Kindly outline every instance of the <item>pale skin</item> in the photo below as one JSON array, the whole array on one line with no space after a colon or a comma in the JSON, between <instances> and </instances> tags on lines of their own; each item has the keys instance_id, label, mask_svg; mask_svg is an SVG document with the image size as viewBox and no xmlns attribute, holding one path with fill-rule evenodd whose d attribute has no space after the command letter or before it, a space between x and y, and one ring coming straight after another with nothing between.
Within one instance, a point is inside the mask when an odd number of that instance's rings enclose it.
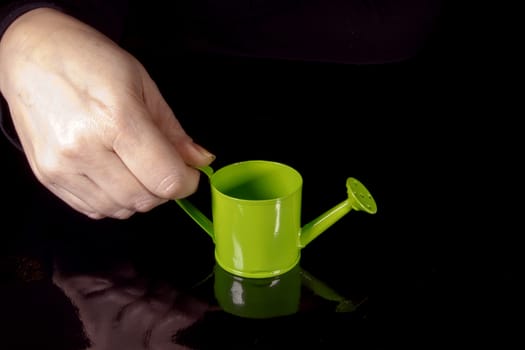
<instances>
[{"instance_id":1,"label":"pale skin","mask_svg":"<svg viewBox=\"0 0 525 350\"><path fill-rule=\"evenodd\" d=\"M101 33L76 19L53 9L39 8L24 14L11 24L0 42L0 90L8 104L13 122L29 164L37 179L49 190L74 209L94 219L110 218L125 219L137 212L146 212L169 200L186 197L197 189L200 174L195 168L210 164L214 159L213 155L195 142L184 130L143 65L135 58Z\"/></svg>"}]
</instances>

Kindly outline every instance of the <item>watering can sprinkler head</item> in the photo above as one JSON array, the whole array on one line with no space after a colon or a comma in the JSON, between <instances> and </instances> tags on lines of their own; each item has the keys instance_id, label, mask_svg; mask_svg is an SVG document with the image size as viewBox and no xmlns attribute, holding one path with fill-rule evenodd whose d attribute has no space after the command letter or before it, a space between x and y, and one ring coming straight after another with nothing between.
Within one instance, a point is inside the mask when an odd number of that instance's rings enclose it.
<instances>
[{"instance_id":1,"label":"watering can sprinkler head","mask_svg":"<svg viewBox=\"0 0 525 350\"><path fill-rule=\"evenodd\" d=\"M377 207L376 203L374 199L366 187L358 180L352 177L349 177L346 182L347 191L349 200L353 209L366 212L370 214L375 214L377 211Z\"/></svg>"}]
</instances>

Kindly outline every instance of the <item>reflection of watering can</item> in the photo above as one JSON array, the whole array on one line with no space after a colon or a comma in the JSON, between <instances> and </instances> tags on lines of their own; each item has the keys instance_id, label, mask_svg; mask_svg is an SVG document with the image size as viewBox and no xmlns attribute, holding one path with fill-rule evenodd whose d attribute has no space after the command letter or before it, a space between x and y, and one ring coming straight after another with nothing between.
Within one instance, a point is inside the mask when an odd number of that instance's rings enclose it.
<instances>
[{"instance_id":1,"label":"reflection of watering can","mask_svg":"<svg viewBox=\"0 0 525 350\"><path fill-rule=\"evenodd\" d=\"M280 275L266 278L245 278L228 273L218 265L215 266L214 275L214 294L219 305L224 311L237 316L256 319L271 318L296 314L300 310L302 286L306 287L316 295L326 300L337 303L335 312L353 312L356 307L351 300L343 297L327 285L304 270L298 264L290 270Z\"/></svg>"},{"instance_id":2,"label":"reflection of watering can","mask_svg":"<svg viewBox=\"0 0 525 350\"><path fill-rule=\"evenodd\" d=\"M345 215L352 209L374 214L377 210L375 201L363 184L354 178L348 178L346 182L348 198L305 225L300 227L301 215L302 177L296 170L284 164L270 161L253 160L235 163L224 167L215 172L209 167L201 169L209 178L211 186L212 212L213 222L186 199L175 200L211 237L215 244L215 257L218 264L227 271L238 276L253 278L264 278L283 274L296 266L300 258L300 250Z\"/></svg>"}]
</instances>

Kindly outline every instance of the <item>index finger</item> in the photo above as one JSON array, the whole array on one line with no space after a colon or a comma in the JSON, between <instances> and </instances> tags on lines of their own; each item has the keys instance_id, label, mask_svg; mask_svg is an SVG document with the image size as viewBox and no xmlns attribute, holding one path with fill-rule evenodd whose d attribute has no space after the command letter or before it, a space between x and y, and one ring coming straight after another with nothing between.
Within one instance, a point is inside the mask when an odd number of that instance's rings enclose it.
<instances>
[{"instance_id":1,"label":"index finger","mask_svg":"<svg viewBox=\"0 0 525 350\"><path fill-rule=\"evenodd\" d=\"M155 124L144 108L138 107L124 118L113 142L113 149L127 167L144 186L156 196L167 199L176 199L185 197L195 192L198 185L200 174L196 169L186 164L181 155L174 145Z\"/></svg>"}]
</instances>

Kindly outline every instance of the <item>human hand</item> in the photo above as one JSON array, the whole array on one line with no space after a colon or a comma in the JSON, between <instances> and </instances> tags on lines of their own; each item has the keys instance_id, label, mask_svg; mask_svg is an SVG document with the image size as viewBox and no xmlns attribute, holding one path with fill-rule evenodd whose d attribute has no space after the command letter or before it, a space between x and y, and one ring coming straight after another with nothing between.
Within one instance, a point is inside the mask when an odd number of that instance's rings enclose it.
<instances>
[{"instance_id":1,"label":"human hand","mask_svg":"<svg viewBox=\"0 0 525 350\"><path fill-rule=\"evenodd\" d=\"M95 29L54 9L40 8L22 15L6 31L0 42L0 90L8 103L13 122L31 169L37 178L44 186L74 209L94 219L108 217L125 219L137 212L145 212L169 200L188 196L196 190L200 173L194 168L210 164L215 157L193 141L185 132L144 67L138 60Z\"/></svg>"}]
</instances>

